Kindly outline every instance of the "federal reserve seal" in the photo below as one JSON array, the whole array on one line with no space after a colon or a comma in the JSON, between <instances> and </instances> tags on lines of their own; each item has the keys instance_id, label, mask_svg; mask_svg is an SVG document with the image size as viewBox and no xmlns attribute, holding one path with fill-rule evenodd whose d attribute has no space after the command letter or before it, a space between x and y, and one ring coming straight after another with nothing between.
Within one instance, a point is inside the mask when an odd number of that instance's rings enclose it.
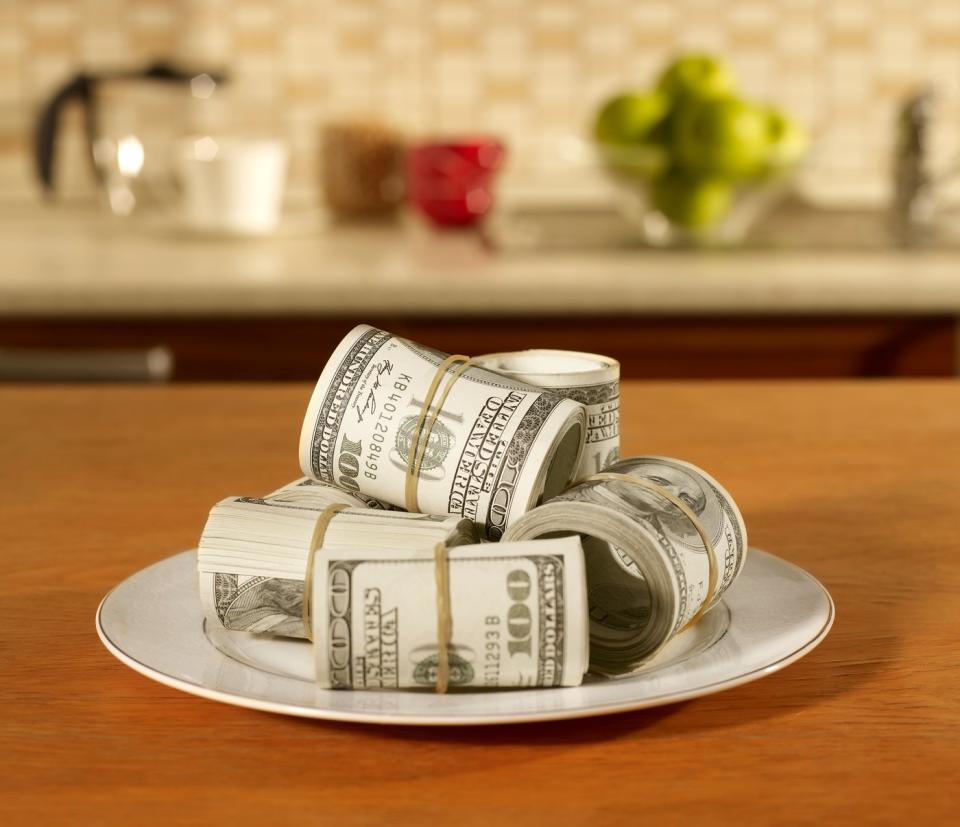
<instances>
[{"instance_id":1,"label":"federal reserve seal","mask_svg":"<svg viewBox=\"0 0 960 827\"><path fill-rule=\"evenodd\" d=\"M421 471L429 471L442 467L445 460L454 442L453 434L438 418L434 423L428 438L421 465ZM418 416L409 416L402 421L397 432L395 447L405 466L409 461L411 452L416 436Z\"/></svg>"}]
</instances>

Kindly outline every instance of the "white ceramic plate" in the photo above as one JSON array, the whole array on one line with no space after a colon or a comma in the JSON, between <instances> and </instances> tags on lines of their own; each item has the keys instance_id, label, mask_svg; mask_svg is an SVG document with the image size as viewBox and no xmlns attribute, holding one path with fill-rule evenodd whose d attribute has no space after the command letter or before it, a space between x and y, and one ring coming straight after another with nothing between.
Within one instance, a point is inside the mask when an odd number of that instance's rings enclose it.
<instances>
[{"instance_id":1,"label":"white ceramic plate","mask_svg":"<svg viewBox=\"0 0 960 827\"><path fill-rule=\"evenodd\" d=\"M537 690L509 690L438 695L427 690L382 692L320 690L313 684L312 644L300 641L256 638L244 633L227 632L204 622L196 585L196 554L191 550L166 559L124 580L105 597L97 611L96 626L102 642L123 663L158 682L206 698L260 710L314 718L382 724L435 725L471 725L528 722L592 716L676 702L724 690L768 675L800 659L825 637L834 619L834 604L823 586L800 568L761 551L751 550L741 575L722 599L694 628L678 636L640 672L616 680L588 677L581 687Z\"/></svg>"}]
</instances>

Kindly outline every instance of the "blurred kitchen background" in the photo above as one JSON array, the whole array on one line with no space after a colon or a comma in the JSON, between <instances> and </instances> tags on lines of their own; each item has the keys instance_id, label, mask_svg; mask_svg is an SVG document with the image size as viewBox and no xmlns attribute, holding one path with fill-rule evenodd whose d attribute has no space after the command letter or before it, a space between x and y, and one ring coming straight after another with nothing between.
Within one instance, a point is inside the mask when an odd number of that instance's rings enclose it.
<instances>
[{"instance_id":1,"label":"blurred kitchen background","mask_svg":"<svg viewBox=\"0 0 960 827\"><path fill-rule=\"evenodd\" d=\"M624 377L816 377L957 375L960 355L960 1L951 0L221 0L5 0L0 5L0 379L314 379L337 340L356 322L370 322L449 351L475 353L544 346L604 352L622 360ZM690 77L751 108L691 107ZM750 160L760 110L778 132L762 160Z\"/></svg>"}]
</instances>

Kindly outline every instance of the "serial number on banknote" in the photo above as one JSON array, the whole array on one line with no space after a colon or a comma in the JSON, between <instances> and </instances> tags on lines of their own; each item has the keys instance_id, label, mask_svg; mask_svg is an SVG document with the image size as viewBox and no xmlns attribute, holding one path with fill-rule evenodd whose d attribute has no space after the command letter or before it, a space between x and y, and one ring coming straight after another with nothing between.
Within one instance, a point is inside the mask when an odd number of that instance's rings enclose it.
<instances>
[{"instance_id":1,"label":"serial number on banknote","mask_svg":"<svg viewBox=\"0 0 960 827\"><path fill-rule=\"evenodd\" d=\"M362 440L352 440L345 432L342 439L337 464L339 473L338 484L349 490L358 491L360 487L357 478L361 472L367 479L376 480L387 447L387 434L412 379L410 375L402 373L393 378L394 363L386 358L373 364L358 389L353 408L358 426L368 422L365 427L372 428L369 443L365 449ZM392 384L385 379L392 379Z\"/></svg>"}]
</instances>

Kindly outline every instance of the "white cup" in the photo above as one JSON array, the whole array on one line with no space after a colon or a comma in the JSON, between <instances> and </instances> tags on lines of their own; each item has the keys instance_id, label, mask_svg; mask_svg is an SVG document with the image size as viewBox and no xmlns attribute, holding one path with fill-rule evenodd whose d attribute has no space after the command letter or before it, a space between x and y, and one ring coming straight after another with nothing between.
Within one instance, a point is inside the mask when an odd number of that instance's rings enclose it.
<instances>
[{"instance_id":1,"label":"white cup","mask_svg":"<svg viewBox=\"0 0 960 827\"><path fill-rule=\"evenodd\" d=\"M266 234L276 229L280 216L288 155L286 145L281 140L226 137L200 136L183 140L179 146L178 161L182 192L183 217L187 226L195 230L244 234Z\"/></svg>"}]
</instances>

